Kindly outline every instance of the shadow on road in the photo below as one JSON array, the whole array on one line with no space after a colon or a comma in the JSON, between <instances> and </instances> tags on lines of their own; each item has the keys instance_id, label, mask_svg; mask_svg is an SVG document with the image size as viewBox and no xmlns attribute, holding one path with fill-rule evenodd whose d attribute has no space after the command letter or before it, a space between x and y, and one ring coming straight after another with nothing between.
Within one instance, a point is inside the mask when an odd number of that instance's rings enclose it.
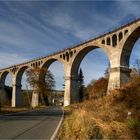
<instances>
[{"instance_id":1,"label":"shadow on road","mask_svg":"<svg viewBox=\"0 0 140 140\"><path fill-rule=\"evenodd\" d=\"M62 111L60 107L50 107L46 109L36 110L34 112L34 110L30 112L16 113L14 113L10 115L6 115L0 116L0 121L16 121L14 120L18 121L25 120L31 120L29 121L34 120L39 120L41 116L42 117L50 117L50 119L53 117L58 117L62 116Z\"/></svg>"}]
</instances>

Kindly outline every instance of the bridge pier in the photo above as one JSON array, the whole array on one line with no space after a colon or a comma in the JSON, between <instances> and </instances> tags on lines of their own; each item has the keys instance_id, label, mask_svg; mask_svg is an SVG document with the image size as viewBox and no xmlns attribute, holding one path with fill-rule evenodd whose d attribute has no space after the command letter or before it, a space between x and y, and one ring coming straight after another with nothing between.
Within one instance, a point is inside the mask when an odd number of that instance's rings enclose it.
<instances>
[{"instance_id":1,"label":"bridge pier","mask_svg":"<svg viewBox=\"0 0 140 140\"><path fill-rule=\"evenodd\" d=\"M36 89L34 89L32 95L32 99L31 104L32 108L38 107L39 103L39 95Z\"/></svg>"},{"instance_id":2,"label":"bridge pier","mask_svg":"<svg viewBox=\"0 0 140 140\"><path fill-rule=\"evenodd\" d=\"M65 78L65 85L64 100L64 106L67 106L73 103L74 103L78 102L79 98L78 97L78 78L77 77L67 76Z\"/></svg>"},{"instance_id":3,"label":"bridge pier","mask_svg":"<svg viewBox=\"0 0 140 140\"><path fill-rule=\"evenodd\" d=\"M21 89L22 85L20 84L16 84L14 83L12 87L13 87L12 92L12 96L11 107L17 107L22 105L22 100Z\"/></svg>"},{"instance_id":4,"label":"bridge pier","mask_svg":"<svg viewBox=\"0 0 140 140\"><path fill-rule=\"evenodd\" d=\"M110 73L108 85L108 94L109 92L109 91L115 89L115 88L119 88L124 84L129 81L130 77L130 73L131 71L128 67L124 66L119 66L121 67L116 67L110 68L109 74Z\"/></svg>"}]
</instances>

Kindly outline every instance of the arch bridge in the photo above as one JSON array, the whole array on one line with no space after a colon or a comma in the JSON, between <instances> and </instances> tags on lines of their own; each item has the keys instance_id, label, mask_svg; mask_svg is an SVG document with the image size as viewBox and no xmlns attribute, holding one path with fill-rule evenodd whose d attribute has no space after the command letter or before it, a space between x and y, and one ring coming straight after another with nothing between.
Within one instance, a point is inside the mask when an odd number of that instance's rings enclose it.
<instances>
[{"instance_id":1,"label":"arch bridge","mask_svg":"<svg viewBox=\"0 0 140 140\"><path fill-rule=\"evenodd\" d=\"M138 19L134 21L118 28L112 31L82 43L71 48L68 48L64 50L48 56L36 59L31 61L16 65L6 68L0 70L0 88L3 89L4 87L6 77L9 72L12 76L12 84L13 82L12 89L12 99L11 106L14 107L18 106L20 104L21 82L22 76L24 72L27 68L33 68L37 67L44 68L42 67L48 68L55 61L59 61L63 64L64 68L65 76L65 81L64 102L64 106L71 105L69 104L74 103L78 101L78 70L81 62L85 55L91 51L97 48L102 48L108 57L110 64L110 71L108 87L108 91L113 89L116 87L120 87L125 83L128 81L130 75L129 62L131 52L135 43L139 37L140 35L140 19ZM38 95L34 90L32 98L32 106L34 107L38 105Z\"/></svg>"}]
</instances>

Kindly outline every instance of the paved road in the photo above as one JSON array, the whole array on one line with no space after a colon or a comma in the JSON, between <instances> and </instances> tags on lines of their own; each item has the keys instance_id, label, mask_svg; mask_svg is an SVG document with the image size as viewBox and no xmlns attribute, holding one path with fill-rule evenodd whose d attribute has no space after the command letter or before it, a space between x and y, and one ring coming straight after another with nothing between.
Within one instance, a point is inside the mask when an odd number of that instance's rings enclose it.
<instances>
[{"instance_id":1,"label":"paved road","mask_svg":"<svg viewBox=\"0 0 140 140\"><path fill-rule=\"evenodd\" d=\"M43 109L30 112L22 113L17 113L12 115L0 116L0 139L50 139L50 138L54 132L60 120L62 115L62 111L60 107L51 107L47 109Z\"/></svg>"}]
</instances>

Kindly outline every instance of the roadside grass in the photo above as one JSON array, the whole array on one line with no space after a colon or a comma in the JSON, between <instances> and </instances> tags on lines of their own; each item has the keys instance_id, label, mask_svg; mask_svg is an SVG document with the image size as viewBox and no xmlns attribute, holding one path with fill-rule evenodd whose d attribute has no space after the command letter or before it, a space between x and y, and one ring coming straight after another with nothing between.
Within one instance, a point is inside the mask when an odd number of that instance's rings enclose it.
<instances>
[{"instance_id":1,"label":"roadside grass","mask_svg":"<svg viewBox=\"0 0 140 140\"><path fill-rule=\"evenodd\" d=\"M15 107L3 106L5 107L1 107L0 110L0 115L11 113L23 112L27 111L40 109L49 107L47 106L42 106L34 108L24 107L19 107L13 108Z\"/></svg>"},{"instance_id":2,"label":"roadside grass","mask_svg":"<svg viewBox=\"0 0 140 140\"><path fill-rule=\"evenodd\" d=\"M97 99L93 99L85 101L82 103L75 104L67 107L65 108L66 112L65 118L63 123L59 131L57 138L61 140L63 139L68 140L75 140L96 139L140 139L140 78L138 77L133 80L125 85L120 89L116 89L112 91L110 91L110 94L101 98Z\"/></svg>"},{"instance_id":3,"label":"roadside grass","mask_svg":"<svg viewBox=\"0 0 140 140\"><path fill-rule=\"evenodd\" d=\"M28 111L30 109L28 108L23 107L19 108L5 107L1 107L0 112L1 116L3 114L13 113L20 112Z\"/></svg>"}]
</instances>

